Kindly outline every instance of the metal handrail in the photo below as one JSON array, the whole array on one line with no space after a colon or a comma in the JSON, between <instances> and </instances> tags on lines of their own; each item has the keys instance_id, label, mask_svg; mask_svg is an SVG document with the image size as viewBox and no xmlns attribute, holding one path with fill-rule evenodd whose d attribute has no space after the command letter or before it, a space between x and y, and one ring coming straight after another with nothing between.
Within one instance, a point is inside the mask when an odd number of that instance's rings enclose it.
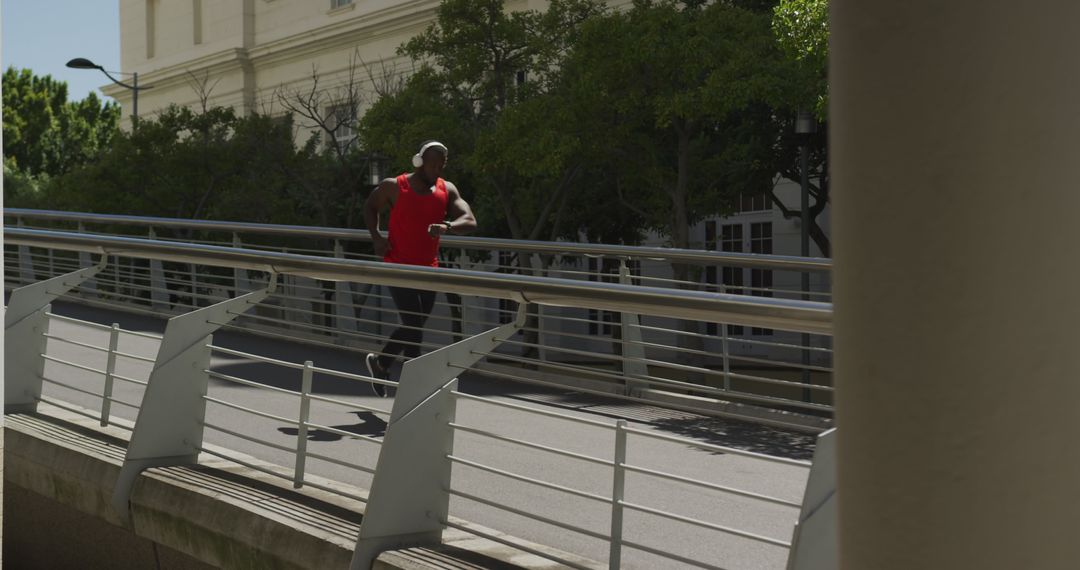
<instances>
[{"instance_id":1,"label":"metal handrail","mask_svg":"<svg viewBox=\"0 0 1080 570\"><path fill-rule=\"evenodd\" d=\"M629 312L647 315L719 322L819 334L832 334L832 303L827 303L575 280L452 269L401 265L361 260L261 251L242 248L178 243L138 238L92 235L60 231L7 228L4 237L5 243L165 261L222 266L336 281L356 281L383 285L418 288L547 305Z\"/></svg>"},{"instance_id":2,"label":"metal handrail","mask_svg":"<svg viewBox=\"0 0 1080 570\"><path fill-rule=\"evenodd\" d=\"M833 263L829 258L818 258L669 248L561 242L454 236L447 235L441 238L441 245L453 248L508 250L542 254L567 254L649 259L679 262L803 271L830 271ZM312 226L284 225L238 222L57 211L29 209L6 208L3 215L28 219L105 224L122 224L149 227L162 227L210 231L245 232L273 235L309 238L322 238L371 241L369 230Z\"/></svg>"}]
</instances>

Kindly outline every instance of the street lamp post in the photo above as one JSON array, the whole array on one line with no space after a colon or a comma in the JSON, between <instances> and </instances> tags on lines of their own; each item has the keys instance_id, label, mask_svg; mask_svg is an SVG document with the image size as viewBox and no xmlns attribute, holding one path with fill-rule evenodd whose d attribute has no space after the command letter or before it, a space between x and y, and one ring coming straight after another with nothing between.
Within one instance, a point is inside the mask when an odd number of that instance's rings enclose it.
<instances>
[{"instance_id":1,"label":"street lamp post","mask_svg":"<svg viewBox=\"0 0 1080 570\"><path fill-rule=\"evenodd\" d=\"M816 123L812 114L805 111L800 111L796 120L795 132L799 139L800 148L801 198L801 253L802 257L808 257L810 252L809 239L809 227L811 222L809 208L809 136L816 131ZM810 375L809 366L810 360L809 347L810 341L808 333L802 333L802 382L806 385L810 385ZM803 271L801 275L802 300L809 300L809 272ZM812 396L809 388L803 388L803 401L811 401Z\"/></svg>"},{"instance_id":2,"label":"street lamp post","mask_svg":"<svg viewBox=\"0 0 1080 570\"><path fill-rule=\"evenodd\" d=\"M109 71L105 70L103 66L98 65L87 59L83 58L74 58L67 62L66 66L70 68L79 69L98 69L103 73L114 83L132 91L133 100L132 107L132 119L138 118L138 95L139 91L151 88L150 86L139 87L138 82L138 76L137 72L132 72L132 82L130 85L115 78Z\"/></svg>"}]
</instances>

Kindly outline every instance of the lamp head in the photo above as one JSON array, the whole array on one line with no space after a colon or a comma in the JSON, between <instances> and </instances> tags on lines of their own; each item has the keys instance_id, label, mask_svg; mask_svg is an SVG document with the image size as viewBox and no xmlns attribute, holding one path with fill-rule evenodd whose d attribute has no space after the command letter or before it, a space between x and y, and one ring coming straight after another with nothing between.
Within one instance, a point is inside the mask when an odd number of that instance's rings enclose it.
<instances>
[{"instance_id":1,"label":"lamp head","mask_svg":"<svg viewBox=\"0 0 1080 570\"><path fill-rule=\"evenodd\" d=\"M81 69L102 69L102 67L85 58L74 58L67 62L66 66L70 68Z\"/></svg>"}]
</instances>

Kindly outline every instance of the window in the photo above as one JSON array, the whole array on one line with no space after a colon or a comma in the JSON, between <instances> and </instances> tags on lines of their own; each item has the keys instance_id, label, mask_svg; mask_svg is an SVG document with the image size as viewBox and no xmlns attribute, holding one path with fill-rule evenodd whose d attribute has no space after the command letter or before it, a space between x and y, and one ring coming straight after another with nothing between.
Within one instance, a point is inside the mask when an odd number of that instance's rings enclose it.
<instances>
[{"instance_id":1,"label":"window","mask_svg":"<svg viewBox=\"0 0 1080 570\"><path fill-rule=\"evenodd\" d=\"M771 210L771 203L765 193L751 195L740 195L737 211L739 213L758 212Z\"/></svg>"},{"instance_id":2,"label":"window","mask_svg":"<svg viewBox=\"0 0 1080 570\"><path fill-rule=\"evenodd\" d=\"M356 139L355 122L356 124L356 114L353 108L349 105L337 105L328 109L327 114L327 127L334 142L345 151ZM329 140L327 146L332 146Z\"/></svg>"},{"instance_id":3,"label":"window","mask_svg":"<svg viewBox=\"0 0 1080 570\"><path fill-rule=\"evenodd\" d=\"M768 222L750 223L751 237L751 253L758 254L772 254L772 223ZM751 292L752 296L772 297L773 277L773 271L764 269L751 269ZM773 335L773 329L753 327L751 331L751 335L758 335L769 336Z\"/></svg>"},{"instance_id":4,"label":"window","mask_svg":"<svg viewBox=\"0 0 1080 570\"><path fill-rule=\"evenodd\" d=\"M193 43L197 45L202 43L202 0L193 0Z\"/></svg>"},{"instance_id":5,"label":"window","mask_svg":"<svg viewBox=\"0 0 1080 570\"><path fill-rule=\"evenodd\" d=\"M156 0L146 0L145 20L146 44L146 59L152 59L155 54L155 38L156 16Z\"/></svg>"},{"instance_id":6,"label":"window","mask_svg":"<svg viewBox=\"0 0 1080 570\"><path fill-rule=\"evenodd\" d=\"M352 4L352 0L331 0L331 9L334 9L351 4Z\"/></svg>"},{"instance_id":7,"label":"window","mask_svg":"<svg viewBox=\"0 0 1080 570\"><path fill-rule=\"evenodd\" d=\"M720 250L726 252L734 252L738 253L743 251L743 224L725 224L721 226L720 244ZM744 284L744 269L740 267L721 267L721 282L724 287L724 292L734 294L742 294ZM727 335L741 335L744 331L744 327L740 325L727 325Z\"/></svg>"}]
</instances>

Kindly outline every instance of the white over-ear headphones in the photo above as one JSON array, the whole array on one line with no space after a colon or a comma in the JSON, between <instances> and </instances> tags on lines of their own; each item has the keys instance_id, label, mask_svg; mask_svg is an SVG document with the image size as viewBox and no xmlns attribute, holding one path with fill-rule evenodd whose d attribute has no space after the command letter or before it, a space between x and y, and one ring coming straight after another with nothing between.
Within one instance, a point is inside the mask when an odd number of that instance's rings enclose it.
<instances>
[{"instance_id":1,"label":"white over-ear headphones","mask_svg":"<svg viewBox=\"0 0 1080 570\"><path fill-rule=\"evenodd\" d=\"M432 141L423 145L417 153L412 158L412 165L417 168L421 167L423 163L423 155L429 148L436 147L441 148L444 153L448 153L447 147L440 142L436 141Z\"/></svg>"}]
</instances>

